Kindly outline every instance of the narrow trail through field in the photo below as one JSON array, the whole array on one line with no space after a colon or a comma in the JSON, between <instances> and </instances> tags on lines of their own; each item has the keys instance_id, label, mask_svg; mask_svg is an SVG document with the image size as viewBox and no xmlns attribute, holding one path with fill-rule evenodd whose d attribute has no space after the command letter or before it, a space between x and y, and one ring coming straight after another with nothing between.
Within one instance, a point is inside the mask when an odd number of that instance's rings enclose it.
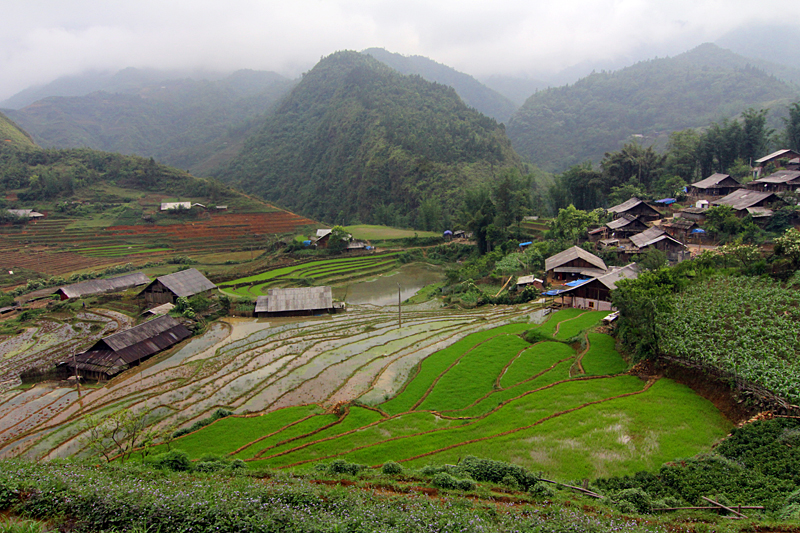
<instances>
[{"instance_id":1,"label":"narrow trail through field","mask_svg":"<svg viewBox=\"0 0 800 533\"><path fill-rule=\"evenodd\" d=\"M552 335L552 337L556 337L562 324L563 324L570 321L575 320L588 313L592 311L585 311L585 312L578 315L574 317L567 319L558 322Z\"/></svg>"},{"instance_id":2,"label":"narrow trail through field","mask_svg":"<svg viewBox=\"0 0 800 533\"><path fill-rule=\"evenodd\" d=\"M591 347L588 337L588 334L584 333L583 337L586 345L585 349L578 353L574 363L570 368L569 373L570 377L586 374L585 370L582 365L582 361L584 356L588 353Z\"/></svg>"}]
</instances>

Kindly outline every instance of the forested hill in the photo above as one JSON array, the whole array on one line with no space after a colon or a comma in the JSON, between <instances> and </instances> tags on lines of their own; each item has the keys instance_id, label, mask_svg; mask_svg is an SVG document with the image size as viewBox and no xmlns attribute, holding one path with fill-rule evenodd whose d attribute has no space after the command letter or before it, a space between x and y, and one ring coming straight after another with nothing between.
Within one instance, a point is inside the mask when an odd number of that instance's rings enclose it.
<instances>
[{"instance_id":1,"label":"forested hill","mask_svg":"<svg viewBox=\"0 0 800 533\"><path fill-rule=\"evenodd\" d=\"M480 112L495 119L499 122L507 122L518 106L506 97L483 84L471 76L422 56L405 56L387 51L381 48L370 48L361 52L371 56L401 73L409 75L414 74L421 76L426 80L443 84L454 88L457 93L467 105L474 108Z\"/></svg>"},{"instance_id":2,"label":"forested hill","mask_svg":"<svg viewBox=\"0 0 800 533\"><path fill-rule=\"evenodd\" d=\"M231 157L252 128L293 86L294 82L272 72L239 71L223 79L215 81L184 79L163 81L122 92L95 92L82 96L45 98L18 110L8 111L8 115L33 135L41 146L55 148L88 147L100 150L152 157L161 162L201 174Z\"/></svg>"},{"instance_id":3,"label":"forested hill","mask_svg":"<svg viewBox=\"0 0 800 533\"><path fill-rule=\"evenodd\" d=\"M598 162L606 151L617 150L635 134L647 144L676 130L708 126L711 122L734 116L748 108L777 107L784 106L800 96L798 88L781 81L752 66L752 61L708 43L673 58L654 59L614 72L595 73L578 81L574 85L540 91L529 98L508 123L508 134L519 154L546 170L559 171L588 160Z\"/></svg>"},{"instance_id":4,"label":"forested hill","mask_svg":"<svg viewBox=\"0 0 800 533\"><path fill-rule=\"evenodd\" d=\"M6 116L0 112L0 142L4 146L12 147L17 149L34 148L37 146L30 135L19 127Z\"/></svg>"},{"instance_id":5,"label":"forested hill","mask_svg":"<svg viewBox=\"0 0 800 533\"><path fill-rule=\"evenodd\" d=\"M267 117L262 130L248 140L242 152L217 174L220 179L310 217L331 222L392 222L393 214L412 224L424 200L428 208L451 213L466 188L490 180L505 168L521 165L501 125L465 105L452 88L427 81L418 76L403 76L372 57L355 52L336 52L321 60L302 80L271 116Z\"/></svg>"}]
</instances>

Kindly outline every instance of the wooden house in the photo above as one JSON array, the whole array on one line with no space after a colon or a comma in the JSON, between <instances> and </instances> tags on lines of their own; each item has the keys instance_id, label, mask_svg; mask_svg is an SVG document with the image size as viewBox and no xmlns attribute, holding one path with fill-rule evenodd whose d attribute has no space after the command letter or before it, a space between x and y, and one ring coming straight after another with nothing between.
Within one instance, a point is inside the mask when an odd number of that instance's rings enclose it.
<instances>
[{"instance_id":1,"label":"wooden house","mask_svg":"<svg viewBox=\"0 0 800 533\"><path fill-rule=\"evenodd\" d=\"M522 276L517 279L516 286L517 290L522 290L527 287L531 286L541 291L544 287L544 280L539 279L532 275Z\"/></svg>"},{"instance_id":2,"label":"wooden house","mask_svg":"<svg viewBox=\"0 0 800 533\"><path fill-rule=\"evenodd\" d=\"M616 309L613 307L610 292L616 288L616 283L622 279L634 279L638 277L639 267L634 262L624 267L614 267L609 271L601 276L589 280L579 285L569 288L558 294L562 304L569 307L601 311L611 311Z\"/></svg>"},{"instance_id":3,"label":"wooden house","mask_svg":"<svg viewBox=\"0 0 800 533\"><path fill-rule=\"evenodd\" d=\"M800 171L796 170L780 170L762 178L754 180L747 184L747 188L753 190L763 192L770 192L797 191L800 186Z\"/></svg>"},{"instance_id":4,"label":"wooden house","mask_svg":"<svg viewBox=\"0 0 800 533\"><path fill-rule=\"evenodd\" d=\"M333 313L339 308L333 304L332 291L330 286L278 289L269 289L267 296L259 296L256 303L255 311L256 317L283 316L294 316L313 315L323 313Z\"/></svg>"},{"instance_id":5,"label":"wooden house","mask_svg":"<svg viewBox=\"0 0 800 533\"><path fill-rule=\"evenodd\" d=\"M724 197L712 202L713 205L726 205L731 207L741 216L747 216L749 208L759 207L760 208L770 208L777 203L782 203L782 200L772 192L764 191L756 191L748 189L740 189Z\"/></svg>"},{"instance_id":6,"label":"wooden house","mask_svg":"<svg viewBox=\"0 0 800 533\"><path fill-rule=\"evenodd\" d=\"M627 248L625 252L629 254L638 254L643 253L652 248L665 252L669 261L682 261L685 250L684 244L671 236L663 229L656 226L649 229L639 234L632 236L630 240L632 246Z\"/></svg>"},{"instance_id":7,"label":"wooden house","mask_svg":"<svg viewBox=\"0 0 800 533\"><path fill-rule=\"evenodd\" d=\"M328 248L329 239L332 233L332 229L317 229L315 239L313 239L313 243L320 248Z\"/></svg>"},{"instance_id":8,"label":"wooden house","mask_svg":"<svg viewBox=\"0 0 800 533\"><path fill-rule=\"evenodd\" d=\"M697 221L680 217L682 218L674 218L665 222L660 225L670 236L682 242L686 242L692 230L700 228L696 222Z\"/></svg>"},{"instance_id":9,"label":"wooden house","mask_svg":"<svg viewBox=\"0 0 800 533\"><path fill-rule=\"evenodd\" d=\"M191 336L190 331L175 319L167 315L163 315L124 331L118 332L99 340L89 349L58 365L64 373L72 374L76 373L83 377L98 380L106 380L123 371L142 362L157 353Z\"/></svg>"},{"instance_id":10,"label":"wooden house","mask_svg":"<svg viewBox=\"0 0 800 533\"><path fill-rule=\"evenodd\" d=\"M693 184L688 187L688 194L691 196L724 196L743 187L739 182L727 174L716 173L706 178Z\"/></svg>"},{"instance_id":11,"label":"wooden house","mask_svg":"<svg viewBox=\"0 0 800 533\"><path fill-rule=\"evenodd\" d=\"M756 160L754 163L754 177L758 178L766 167L771 164L775 167L782 167L787 168L791 160L800 157L800 153L787 149L782 149Z\"/></svg>"},{"instance_id":12,"label":"wooden house","mask_svg":"<svg viewBox=\"0 0 800 533\"><path fill-rule=\"evenodd\" d=\"M31 209L7 209L6 211L10 214L15 216L21 219L37 219L45 217L45 215L41 213L35 211Z\"/></svg>"},{"instance_id":13,"label":"wooden house","mask_svg":"<svg viewBox=\"0 0 800 533\"><path fill-rule=\"evenodd\" d=\"M648 227L639 216L626 213L606 224L610 237L618 239L627 239L631 236L646 230Z\"/></svg>"},{"instance_id":14,"label":"wooden house","mask_svg":"<svg viewBox=\"0 0 800 533\"><path fill-rule=\"evenodd\" d=\"M125 290L150 283L150 279L142 272L136 272L112 278L91 280L60 287L53 294L59 295L61 300L66 300L72 298L78 298L106 293L121 292Z\"/></svg>"},{"instance_id":15,"label":"wooden house","mask_svg":"<svg viewBox=\"0 0 800 533\"><path fill-rule=\"evenodd\" d=\"M546 278L548 283L570 281L584 277L592 277L604 274L607 268L603 260L578 246L574 246L546 259L545 264Z\"/></svg>"},{"instance_id":16,"label":"wooden house","mask_svg":"<svg viewBox=\"0 0 800 533\"><path fill-rule=\"evenodd\" d=\"M651 221L660 219L662 216L660 212L645 202L635 197L627 200L627 201L607 209L608 212L613 214L615 219L627 214L627 215L638 216L644 221Z\"/></svg>"},{"instance_id":17,"label":"wooden house","mask_svg":"<svg viewBox=\"0 0 800 533\"><path fill-rule=\"evenodd\" d=\"M204 294L216 289L216 285L209 280L201 273L196 269L192 268L167 275L159 277L144 288L140 295L144 295L145 301L149 304L175 303L178 297L183 297L188 298L200 294Z\"/></svg>"}]
</instances>

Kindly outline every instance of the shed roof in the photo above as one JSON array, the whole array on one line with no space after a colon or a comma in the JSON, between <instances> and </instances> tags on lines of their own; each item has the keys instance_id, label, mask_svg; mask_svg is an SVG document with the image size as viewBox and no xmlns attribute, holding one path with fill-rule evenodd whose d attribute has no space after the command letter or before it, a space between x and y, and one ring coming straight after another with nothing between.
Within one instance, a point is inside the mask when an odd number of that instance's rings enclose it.
<instances>
[{"instance_id":1,"label":"shed roof","mask_svg":"<svg viewBox=\"0 0 800 533\"><path fill-rule=\"evenodd\" d=\"M790 182L800 177L800 171L792 170L781 170L757 180L753 180L750 184L757 183L763 183L778 184Z\"/></svg>"},{"instance_id":2,"label":"shed roof","mask_svg":"<svg viewBox=\"0 0 800 533\"><path fill-rule=\"evenodd\" d=\"M545 270L550 271L566 263L579 258L584 260L604 271L607 269L606 265L602 259L577 246L572 247L546 259L545 262Z\"/></svg>"},{"instance_id":3,"label":"shed roof","mask_svg":"<svg viewBox=\"0 0 800 533\"><path fill-rule=\"evenodd\" d=\"M113 334L100 340L87 351L75 356L76 367L81 370L103 373L110 376L124 370L126 366L146 358L177 343L191 335L186 327L173 318L167 315L163 315L124 331Z\"/></svg>"},{"instance_id":4,"label":"shed roof","mask_svg":"<svg viewBox=\"0 0 800 533\"><path fill-rule=\"evenodd\" d=\"M216 288L216 286L201 273L196 269L192 268L171 274L159 277L156 280L178 297L188 297Z\"/></svg>"},{"instance_id":5,"label":"shed roof","mask_svg":"<svg viewBox=\"0 0 800 533\"><path fill-rule=\"evenodd\" d=\"M543 283L543 280L537 278L533 275L526 276L522 276L517 279L517 285L525 285L532 284L537 282L541 284Z\"/></svg>"},{"instance_id":6,"label":"shed roof","mask_svg":"<svg viewBox=\"0 0 800 533\"><path fill-rule=\"evenodd\" d=\"M628 211L641 204L652 211L656 214L660 214L656 209L649 205L645 202L635 197L633 197L628 200L622 203L612 207L608 208L607 211L611 213L623 213Z\"/></svg>"},{"instance_id":7,"label":"shed roof","mask_svg":"<svg viewBox=\"0 0 800 533\"><path fill-rule=\"evenodd\" d=\"M628 214L623 214L622 216L607 223L606 226L610 229L614 230L622 228L634 222L640 217Z\"/></svg>"},{"instance_id":8,"label":"shed roof","mask_svg":"<svg viewBox=\"0 0 800 533\"><path fill-rule=\"evenodd\" d=\"M695 221L683 218L674 218L670 221L666 222L661 225L667 227L675 228L681 230L686 231L697 225Z\"/></svg>"},{"instance_id":9,"label":"shed roof","mask_svg":"<svg viewBox=\"0 0 800 533\"><path fill-rule=\"evenodd\" d=\"M714 186L718 185L724 181L728 180L732 180L736 185L740 185L739 182L727 174L715 173L708 177L695 183L691 184L691 186L701 189L713 188Z\"/></svg>"},{"instance_id":10,"label":"shed roof","mask_svg":"<svg viewBox=\"0 0 800 533\"><path fill-rule=\"evenodd\" d=\"M640 269L636 263L631 263L623 267L614 267L606 273L589 280L582 280L582 283L573 286L561 292L567 292L575 290L580 287L597 283L601 284L610 290L616 289L617 282L623 279L637 279Z\"/></svg>"},{"instance_id":11,"label":"shed roof","mask_svg":"<svg viewBox=\"0 0 800 533\"><path fill-rule=\"evenodd\" d=\"M662 240L670 240L682 246L683 244L667 234L664 230L658 227L652 227L642 232L630 237L631 242L638 248L644 248Z\"/></svg>"},{"instance_id":12,"label":"shed roof","mask_svg":"<svg viewBox=\"0 0 800 533\"><path fill-rule=\"evenodd\" d=\"M759 164L764 163L782 156L790 156L797 153L789 149L783 149L772 153L759 159L755 160L755 163Z\"/></svg>"},{"instance_id":13,"label":"shed roof","mask_svg":"<svg viewBox=\"0 0 800 533\"><path fill-rule=\"evenodd\" d=\"M68 298L77 298L89 295L122 291L134 287L150 283L150 279L142 272L137 272L111 278L91 280L60 287L55 292L61 292Z\"/></svg>"},{"instance_id":14,"label":"shed roof","mask_svg":"<svg viewBox=\"0 0 800 533\"><path fill-rule=\"evenodd\" d=\"M272 313L298 311L329 309L333 307L332 294L331 286L322 286L320 287L294 288L282 289L269 289L266 297L259 297L256 306L256 312L268 312ZM264 309L264 303L266 303L266 309Z\"/></svg>"},{"instance_id":15,"label":"shed roof","mask_svg":"<svg viewBox=\"0 0 800 533\"><path fill-rule=\"evenodd\" d=\"M331 233L333 229L317 229L316 231L316 235L317 239L319 239Z\"/></svg>"},{"instance_id":16,"label":"shed roof","mask_svg":"<svg viewBox=\"0 0 800 533\"><path fill-rule=\"evenodd\" d=\"M44 217L44 215L31 209L7 209L7 212L18 217L23 218L39 218Z\"/></svg>"},{"instance_id":17,"label":"shed roof","mask_svg":"<svg viewBox=\"0 0 800 533\"><path fill-rule=\"evenodd\" d=\"M736 210L742 210L755 205L765 200L772 198L778 198L771 192L764 192L745 189L739 189L724 197L712 202L715 205L727 205Z\"/></svg>"}]
</instances>

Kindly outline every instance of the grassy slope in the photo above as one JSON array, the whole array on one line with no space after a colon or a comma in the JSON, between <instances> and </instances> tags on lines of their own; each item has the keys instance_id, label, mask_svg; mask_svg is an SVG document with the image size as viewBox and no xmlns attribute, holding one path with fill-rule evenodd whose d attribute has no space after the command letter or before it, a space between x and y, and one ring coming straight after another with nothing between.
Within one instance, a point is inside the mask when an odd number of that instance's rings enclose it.
<instances>
[{"instance_id":1,"label":"grassy slope","mask_svg":"<svg viewBox=\"0 0 800 533\"><path fill-rule=\"evenodd\" d=\"M12 121L2 113L0 113L0 142L10 145L18 149L36 148L36 145L31 136L24 131Z\"/></svg>"}]
</instances>

